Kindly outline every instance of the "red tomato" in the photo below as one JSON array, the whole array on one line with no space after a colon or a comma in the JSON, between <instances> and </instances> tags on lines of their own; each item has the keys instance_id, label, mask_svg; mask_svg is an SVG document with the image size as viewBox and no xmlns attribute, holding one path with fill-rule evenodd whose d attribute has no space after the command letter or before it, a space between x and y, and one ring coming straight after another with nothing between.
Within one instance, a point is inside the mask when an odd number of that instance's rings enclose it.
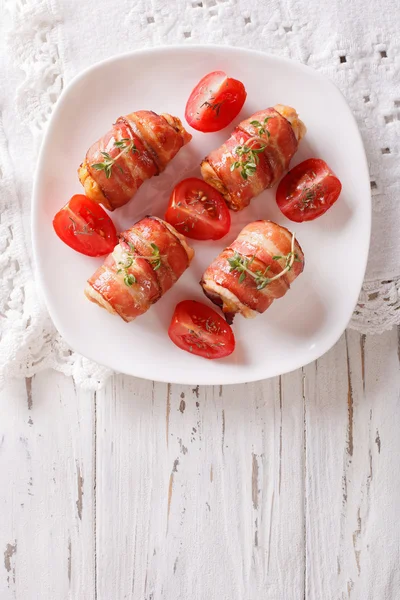
<instances>
[{"instance_id":1,"label":"red tomato","mask_svg":"<svg viewBox=\"0 0 400 600\"><path fill-rule=\"evenodd\" d=\"M222 71L215 71L203 77L193 90L186 105L185 113L185 117L190 126L195 129L204 132L213 132L221 130L225 127L238 115L244 104L247 94L244 86L240 81L230 78Z\"/></svg>"},{"instance_id":2,"label":"red tomato","mask_svg":"<svg viewBox=\"0 0 400 600\"><path fill-rule=\"evenodd\" d=\"M176 306L168 332L170 339L180 348L189 352L209 359L213 359L225 357L229 355L234 351L235 345L235 339L231 328L223 318L212 309L200 302L187 300L181 302Z\"/></svg>"},{"instance_id":3,"label":"red tomato","mask_svg":"<svg viewBox=\"0 0 400 600\"><path fill-rule=\"evenodd\" d=\"M276 194L276 201L283 214L292 221L300 222L312 220L322 215L335 203L339 196L342 188L341 182L323 160L312 158L302 162L289 171L280 182Z\"/></svg>"},{"instance_id":4,"label":"red tomato","mask_svg":"<svg viewBox=\"0 0 400 600\"><path fill-rule=\"evenodd\" d=\"M165 217L166 221L172 225L181 233L192 239L203 240L211 239L216 240L221 238L229 232L231 222L230 213L221 194L211 186L199 178L189 178L180 182L173 190Z\"/></svg>"},{"instance_id":5,"label":"red tomato","mask_svg":"<svg viewBox=\"0 0 400 600\"><path fill-rule=\"evenodd\" d=\"M111 252L118 242L116 231L115 227L111 219L101 206L88 198L84 195L73 195L70 201L54 216L53 225L56 233L62 241L75 250L83 254L90 256L101 256Z\"/></svg>"}]
</instances>

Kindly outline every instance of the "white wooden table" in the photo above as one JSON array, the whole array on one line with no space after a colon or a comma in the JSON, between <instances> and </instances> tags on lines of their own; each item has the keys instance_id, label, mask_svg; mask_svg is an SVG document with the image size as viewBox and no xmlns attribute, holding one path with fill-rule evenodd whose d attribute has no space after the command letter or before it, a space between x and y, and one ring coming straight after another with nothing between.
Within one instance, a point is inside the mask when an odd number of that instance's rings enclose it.
<instances>
[{"instance_id":1,"label":"white wooden table","mask_svg":"<svg viewBox=\"0 0 400 600\"><path fill-rule=\"evenodd\" d=\"M72 380L49 370L31 379L11 382L1 394L0 420L0 545L3 555L0 580L0 600L125 600L399 600L400 592L400 422L398 332L394 331L368 338L349 330L328 354L302 370L264 382L223 388L171 386L116 375L98 394L76 390Z\"/></svg>"}]
</instances>

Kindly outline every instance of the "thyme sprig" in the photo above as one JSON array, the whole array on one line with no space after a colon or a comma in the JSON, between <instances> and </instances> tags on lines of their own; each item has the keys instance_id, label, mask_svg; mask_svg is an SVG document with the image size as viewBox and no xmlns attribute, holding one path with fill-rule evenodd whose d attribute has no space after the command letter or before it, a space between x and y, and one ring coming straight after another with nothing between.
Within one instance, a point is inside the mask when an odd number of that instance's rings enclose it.
<instances>
[{"instance_id":1,"label":"thyme sprig","mask_svg":"<svg viewBox=\"0 0 400 600\"><path fill-rule=\"evenodd\" d=\"M295 261L296 262L301 262L295 250L295 235L293 232L291 243L291 251L286 255L279 256L281 255L272 256L273 260L285 259L285 267L280 273L270 278L266 275L270 269L269 265L263 270L251 271L249 267L253 262L256 257L246 258L235 251L233 257L226 258L230 266L230 271L236 271L240 274L239 279L239 283L242 283L248 275L253 278L256 284L258 290L264 289L267 285L283 276L290 271Z\"/></svg>"},{"instance_id":2,"label":"thyme sprig","mask_svg":"<svg viewBox=\"0 0 400 600\"><path fill-rule=\"evenodd\" d=\"M259 132L257 132L259 136L266 134L267 134L268 138L270 137L270 133L266 128L266 126L269 120L273 118L274 117L265 117L262 123L260 121L256 120L250 121L250 124L254 126L258 131Z\"/></svg>"},{"instance_id":3,"label":"thyme sprig","mask_svg":"<svg viewBox=\"0 0 400 600\"><path fill-rule=\"evenodd\" d=\"M255 257L249 258L251 259L242 256L237 252L235 250L233 257L229 257L227 260L230 266L230 271L236 271L240 274L239 279L239 283L243 283L248 273L254 280L257 286L257 290L263 289L270 281L266 274L270 268L268 265L264 271L258 270L254 272L249 269Z\"/></svg>"},{"instance_id":4,"label":"thyme sprig","mask_svg":"<svg viewBox=\"0 0 400 600\"><path fill-rule=\"evenodd\" d=\"M114 141L114 146L120 149L120 151L114 158L107 152L101 152L102 157L103 155L104 160L103 162L95 163L91 165L94 169L101 171L102 169L105 173L107 180L111 177L112 172L112 168L117 160L124 154L132 151L132 153L137 153L139 152L133 140L129 138L123 138L118 141ZM121 171L123 170L119 167Z\"/></svg>"},{"instance_id":5,"label":"thyme sprig","mask_svg":"<svg viewBox=\"0 0 400 600\"><path fill-rule=\"evenodd\" d=\"M259 155L265 150L266 146L261 138L254 136L245 143L244 142L243 138L240 140L241 144L235 147L233 153L240 157L240 160L234 161L230 167L230 171L234 171L235 169L240 168L240 173L243 179L247 180L249 176L253 175L255 173L259 160ZM262 145L258 148L253 147L253 142L260 143Z\"/></svg>"},{"instance_id":6,"label":"thyme sprig","mask_svg":"<svg viewBox=\"0 0 400 600\"><path fill-rule=\"evenodd\" d=\"M127 253L126 259L123 261L119 261L118 264L117 274L124 273L124 283L129 287L138 282L136 278L133 274L129 273L129 268L132 266L135 259L140 258L147 260L151 265L154 271L158 270L162 264L162 259L165 255L161 255L158 247L155 243L151 243L152 253L152 257L144 256L137 254L135 247L132 243L128 243L129 247L131 251Z\"/></svg>"},{"instance_id":7,"label":"thyme sprig","mask_svg":"<svg viewBox=\"0 0 400 600\"><path fill-rule=\"evenodd\" d=\"M255 120L250 121L250 124L254 126L257 130L257 135L251 137L245 144L243 139L240 140L240 144L232 152L241 158L233 162L230 167L230 171L240 168L240 173L243 179L247 180L249 176L253 175L255 173L259 160L259 156L266 148L265 140L260 137L266 134L269 139L270 133L266 127L269 120L274 117L265 117L262 122ZM254 143L262 144L258 148L254 148Z\"/></svg>"},{"instance_id":8,"label":"thyme sprig","mask_svg":"<svg viewBox=\"0 0 400 600\"><path fill-rule=\"evenodd\" d=\"M136 277L132 274L127 271L133 265L134 257L128 254L125 261L119 261L118 264L121 267L117 269L117 274L124 273L124 284L130 287L137 282Z\"/></svg>"},{"instance_id":9,"label":"thyme sprig","mask_svg":"<svg viewBox=\"0 0 400 600\"><path fill-rule=\"evenodd\" d=\"M152 251L154 258L150 259L150 262L154 271L158 270L161 266L162 262L161 264L162 255L160 255L160 251L158 247L155 243L151 243Z\"/></svg>"},{"instance_id":10,"label":"thyme sprig","mask_svg":"<svg viewBox=\"0 0 400 600\"><path fill-rule=\"evenodd\" d=\"M126 274L124 277L124 282L127 286L131 286L136 283L137 283L136 277L132 274Z\"/></svg>"}]
</instances>

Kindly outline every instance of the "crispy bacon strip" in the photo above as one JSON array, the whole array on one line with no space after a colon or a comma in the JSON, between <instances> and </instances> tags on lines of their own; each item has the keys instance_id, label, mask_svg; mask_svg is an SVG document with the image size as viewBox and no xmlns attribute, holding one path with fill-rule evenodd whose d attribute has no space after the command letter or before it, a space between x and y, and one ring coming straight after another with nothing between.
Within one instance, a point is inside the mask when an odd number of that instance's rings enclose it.
<instances>
[{"instance_id":1,"label":"crispy bacon strip","mask_svg":"<svg viewBox=\"0 0 400 600\"><path fill-rule=\"evenodd\" d=\"M222 193L229 207L236 211L241 210L249 204L252 198L256 196L264 190L273 186L289 168L290 161L297 150L298 145L306 130L304 125L293 108L277 105L273 108L269 108L254 114L249 118L241 122L226 142L219 148L211 152L204 160L201 165L201 171L204 179ZM255 170L245 178L241 173L242 169L236 162L242 165L246 160L255 164ZM264 147L262 152L257 153L257 161L252 161L250 153L238 154L238 148L246 146L257 151Z\"/></svg>"},{"instance_id":2,"label":"crispy bacon strip","mask_svg":"<svg viewBox=\"0 0 400 600\"><path fill-rule=\"evenodd\" d=\"M138 111L117 119L111 130L89 148L84 161L78 170L79 179L84 187L86 195L94 201L102 204L109 210L113 210L127 203L133 196L146 179L159 174L175 156L182 146L189 142L192 136L184 129L179 119L168 114L159 115L151 111ZM112 164L110 171L95 166L111 160Z\"/></svg>"},{"instance_id":3,"label":"crispy bacon strip","mask_svg":"<svg viewBox=\"0 0 400 600\"><path fill-rule=\"evenodd\" d=\"M213 302L221 307L226 317L228 322L232 322L234 314L240 313L247 318L255 317L257 313L263 313L271 305L274 300L283 296L289 289L292 282L304 269L304 256L301 248L296 239L294 246L294 254L291 253L293 235L285 228L269 221L261 220L249 224L242 230L236 240L219 255L206 270L200 283L204 292ZM268 282L264 287L260 287L254 275L263 274L268 281L283 272L292 256L293 260L290 269L280 277ZM232 260L236 257L251 273L232 268Z\"/></svg>"},{"instance_id":4,"label":"crispy bacon strip","mask_svg":"<svg viewBox=\"0 0 400 600\"><path fill-rule=\"evenodd\" d=\"M155 217L146 217L121 234L119 243L105 261L89 279L85 291L87 298L128 322L143 314L168 291L188 267L193 257L194 253L183 236L167 223Z\"/></svg>"}]
</instances>

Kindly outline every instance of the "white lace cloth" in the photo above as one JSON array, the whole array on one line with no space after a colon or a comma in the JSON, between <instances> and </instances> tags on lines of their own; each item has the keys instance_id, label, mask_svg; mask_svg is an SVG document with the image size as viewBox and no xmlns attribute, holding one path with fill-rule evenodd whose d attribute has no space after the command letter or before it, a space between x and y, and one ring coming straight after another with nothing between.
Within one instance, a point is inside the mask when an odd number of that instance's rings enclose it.
<instances>
[{"instance_id":1,"label":"white lace cloth","mask_svg":"<svg viewBox=\"0 0 400 600\"><path fill-rule=\"evenodd\" d=\"M344 93L357 119L368 155L373 199L373 227L371 251L364 286L350 325L365 333L381 332L400 322L400 246L398 233L400 229L400 144L400 14L396 0L386 0L384 7L374 0L355 0L345 3L338 0L287 0L284 4L274 0L199 0L166 2L162 0L2 0L4 5L0 20L0 253L0 380L6 376L30 376L43 368L52 367L73 376L77 383L88 388L96 388L104 382L110 372L70 350L57 333L35 288L31 261L30 222L31 187L36 158L42 135L57 99L66 83L83 68L106 57L132 49L164 44L216 43L255 48L304 62L330 77Z\"/></svg>"}]
</instances>

